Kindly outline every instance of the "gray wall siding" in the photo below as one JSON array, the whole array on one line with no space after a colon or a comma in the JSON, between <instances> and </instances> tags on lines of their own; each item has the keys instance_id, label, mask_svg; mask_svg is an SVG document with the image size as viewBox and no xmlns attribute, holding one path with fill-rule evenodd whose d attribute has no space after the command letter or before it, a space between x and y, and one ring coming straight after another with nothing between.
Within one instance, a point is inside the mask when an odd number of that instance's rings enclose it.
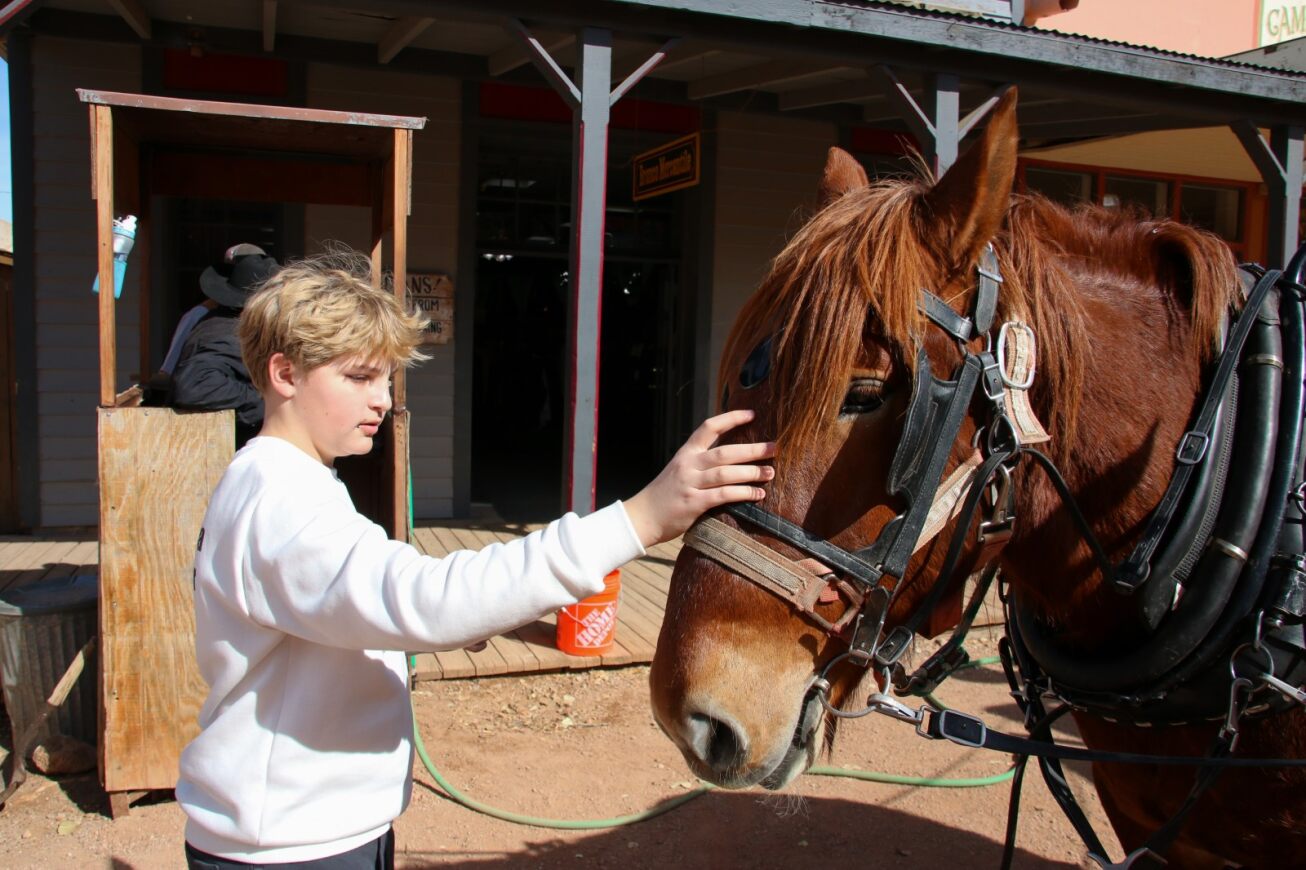
<instances>
[{"instance_id":1,"label":"gray wall siding","mask_svg":"<svg viewBox=\"0 0 1306 870\"><path fill-rule=\"evenodd\" d=\"M96 410L98 399L98 350L97 299L90 291L96 268L95 204L91 198L90 151L88 109L76 96L76 87L130 92L141 89L140 48L37 36L32 41L34 92L35 182L35 295L40 487L39 526L97 525ZM117 306L118 390L130 385L138 359L139 299L136 269L129 263L124 290Z\"/></svg>"},{"instance_id":2,"label":"gray wall siding","mask_svg":"<svg viewBox=\"0 0 1306 870\"><path fill-rule=\"evenodd\" d=\"M833 124L723 111L718 114L717 181L710 342L709 355L701 372L715 386L721 352L740 308L766 275L772 260L815 205L817 188L828 150L837 140L837 132ZM714 394L709 407L717 407Z\"/></svg>"},{"instance_id":3,"label":"gray wall siding","mask_svg":"<svg viewBox=\"0 0 1306 870\"><path fill-rule=\"evenodd\" d=\"M408 225L408 267L410 272L439 271L448 273L458 289L457 259L460 103L460 83L453 79L311 64L307 76L308 105L317 108L427 117L426 129L415 133L412 183L413 203ZM426 347L433 358L408 372L408 405L412 415L411 464L416 519L452 516L453 492L454 344ZM332 239L366 251L369 246L370 216L364 208L313 206L305 210L306 251L311 253ZM386 238L387 258L391 252L390 239Z\"/></svg>"}]
</instances>

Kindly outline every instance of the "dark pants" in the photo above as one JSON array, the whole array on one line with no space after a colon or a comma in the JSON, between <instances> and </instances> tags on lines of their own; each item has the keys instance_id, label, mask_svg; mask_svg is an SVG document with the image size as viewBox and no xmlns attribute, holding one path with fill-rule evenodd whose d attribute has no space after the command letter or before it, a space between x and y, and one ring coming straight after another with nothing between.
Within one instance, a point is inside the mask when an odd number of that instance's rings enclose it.
<instances>
[{"instance_id":1,"label":"dark pants","mask_svg":"<svg viewBox=\"0 0 1306 870\"><path fill-rule=\"evenodd\" d=\"M196 849L186 842L185 851L188 867L192 870L259 870L266 868L270 870L394 870L394 834L391 828L387 833L373 841L346 852L310 861L274 864L252 864L213 856Z\"/></svg>"}]
</instances>

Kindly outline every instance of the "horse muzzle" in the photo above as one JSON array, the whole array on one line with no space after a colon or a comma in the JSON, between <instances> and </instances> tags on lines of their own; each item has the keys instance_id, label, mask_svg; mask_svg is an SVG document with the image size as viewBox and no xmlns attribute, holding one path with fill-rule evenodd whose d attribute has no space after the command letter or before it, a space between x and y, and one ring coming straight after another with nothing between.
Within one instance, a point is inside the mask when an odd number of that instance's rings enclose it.
<instances>
[{"instance_id":1,"label":"horse muzzle","mask_svg":"<svg viewBox=\"0 0 1306 870\"><path fill-rule=\"evenodd\" d=\"M825 720L821 698L814 689L805 694L795 722L785 730L750 728L707 698L697 702L688 698L682 713L670 727L659 718L659 726L679 748L692 772L701 779L725 788L736 789L759 785L769 790L780 790L814 763ZM775 739L775 733L782 735L784 739Z\"/></svg>"}]
</instances>

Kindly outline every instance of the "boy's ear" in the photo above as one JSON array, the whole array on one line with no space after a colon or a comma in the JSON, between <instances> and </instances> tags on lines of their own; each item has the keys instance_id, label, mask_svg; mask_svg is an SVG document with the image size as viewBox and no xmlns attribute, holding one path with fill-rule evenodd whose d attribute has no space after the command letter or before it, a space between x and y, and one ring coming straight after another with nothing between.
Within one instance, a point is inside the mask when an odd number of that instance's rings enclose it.
<instances>
[{"instance_id":1,"label":"boy's ear","mask_svg":"<svg viewBox=\"0 0 1306 870\"><path fill-rule=\"evenodd\" d=\"M294 364L285 354L278 352L272 355L268 362L268 378L271 389L280 396L284 398L289 398L294 394L296 385L298 381L298 373Z\"/></svg>"}]
</instances>

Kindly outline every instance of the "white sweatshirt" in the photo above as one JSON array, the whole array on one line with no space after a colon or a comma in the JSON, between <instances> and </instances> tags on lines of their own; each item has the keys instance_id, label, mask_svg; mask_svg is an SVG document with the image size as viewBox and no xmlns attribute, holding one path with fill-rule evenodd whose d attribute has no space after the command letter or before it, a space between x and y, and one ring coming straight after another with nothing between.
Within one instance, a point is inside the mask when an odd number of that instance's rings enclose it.
<instances>
[{"instance_id":1,"label":"white sweatshirt","mask_svg":"<svg viewBox=\"0 0 1306 870\"><path fill-rule=\"evenodd\" d=\"M405 651L457 648L508 630L603 589L604 574L644 552L620 502L582 518L569 514L523 539L435 559L388 537L384 530L358 513L334 472L285 440L258 436L237 453L210 500L195 558L196 643L199 668L211 691L200 713L201 734L182 751L176 797L188 818L185 837L196 849L236 861L280 863L311 860L344 852L380 836L407 805L411 789L412 723Z\"/></svg>"}]
</instances>

